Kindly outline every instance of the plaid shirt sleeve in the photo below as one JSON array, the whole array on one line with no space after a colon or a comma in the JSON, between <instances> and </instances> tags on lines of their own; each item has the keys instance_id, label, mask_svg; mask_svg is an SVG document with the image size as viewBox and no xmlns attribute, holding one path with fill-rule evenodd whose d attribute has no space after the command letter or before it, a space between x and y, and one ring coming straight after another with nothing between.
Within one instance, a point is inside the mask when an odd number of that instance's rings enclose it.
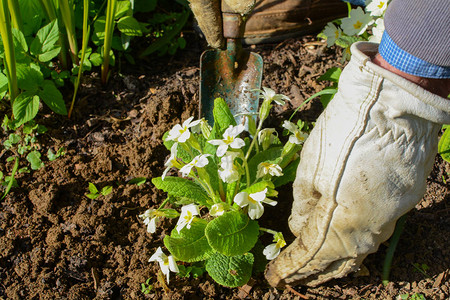
<instances>
[{"instance_id":1,"label":"plaid shirt sleeve","mask_svg":"<svg viewBox=\"0 0 450 300\"><path fill-rule=\"evenodd\" d=\"M414 56L403 50L392 40L385 30L379 47L379 53L389 64L402 71L409 74L421 77L432 78L450 78L450 68L433 64L432 64Z\"/></svg>"}]
</instances>

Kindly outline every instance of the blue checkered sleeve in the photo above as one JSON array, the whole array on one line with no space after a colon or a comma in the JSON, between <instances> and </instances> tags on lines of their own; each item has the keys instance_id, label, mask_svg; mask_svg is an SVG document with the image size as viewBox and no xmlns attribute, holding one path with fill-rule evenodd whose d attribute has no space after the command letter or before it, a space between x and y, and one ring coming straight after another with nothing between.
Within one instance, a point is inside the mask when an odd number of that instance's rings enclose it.
<instances>
[{"instance_id":1,"label":"blue checkered sleeve","mask_svg":"<svg viewBox=\"0 0 450 300\"><path fill-rule=\"evenodd\" d=\"M401 49L390 37L385 30L381 42L379 46L379 53L389 64L402 71L409 74L421 77L432 78L450 78L450 68L429 63L421 59L416 57Z\"/></svg>"}]
</instances>

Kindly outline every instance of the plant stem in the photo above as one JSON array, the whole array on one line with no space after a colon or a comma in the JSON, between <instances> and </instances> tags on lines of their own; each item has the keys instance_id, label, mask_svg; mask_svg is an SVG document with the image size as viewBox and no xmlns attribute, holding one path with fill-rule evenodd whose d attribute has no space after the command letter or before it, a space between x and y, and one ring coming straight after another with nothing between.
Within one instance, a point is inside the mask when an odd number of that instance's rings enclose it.
<instances>
[{"instance_id":1,"label":"plant stem","mask_svg":"<svg viewBox=\"0 0 450 300\"><path fill-rule=\"evenodd\" d=\"M279 232L277 232L273 230L261 227L259 227L259 230L265 232L269 233L273 235L277 234Z\"/></svg>"},{"instance_id":2,"label":"plant stem","mask_svg":"<svg viewBox=\"0 0 450 300\"><path fill-rule=\"evenodd\" d=\"M169 198L166 198L158 208L158 210L163 208L168 201L169 201Z\"/></svg>"},{"instance_id":3,"label":"plant stem","mask_svg":"<svg viewBox=\"0 0 450 300\"><path fill-rule=\"evenodd\" d=\"M12 26L17 29L23 32L23 24L21 16L20 9L19 5L18 0L8 0L9 9L11 14L11 16Z\"/></svg>"},{"instance_id":4,"label":"plant stem","mask_svg":"<svg viewBox=\"0 0 450 300\"><path fill-rule=\"evenodd\" d=\"M3 43L4 49L4 61L8 82L8 86L10 97L11 107L15 99L19 93L17 82L16 67L16 63L15 59L13 39L11 27L9 9L7 0L0 0L0 32Z\"/></svg>"},{"instance_id":5,"label":"plant stem","mask_svg":"<svg viewBox=\"0 0 450 300\"><path fill-rule=\"evenodd\" d=\"M107 5L106 14L105 31L105 35L103 49L103 60L101 72L101 80L104 85L107 83L109 75L110 52L111 48L113 34L114 28L114 19L116 8L117 0L108 0Z\"/></svg>"},{"instance_id":6,"label":"plant stem","mask_svg":"<svg viewBox=\"0 0 450 300\"><path fill-rule=\"evenodd\" d=\"M392 260L398 243L401 235L403 231L407 216L405 213L398 221L397 221L395 229L393 234L390 240L390 243L388 248L386 252L386 255L385 260L383 265L382 280L383 285L386 286L389 282L389 276L391 268Z\"/></svg>"},{"instance_id":7,"label":"plant stem","mask_svg":"<svg viewBox=\"0 0 450 300\"><path fill-rule=\"evenodd\" d=\"M72 100L70 108L68 114L68 119L69 117L70 119L73 108L77 93L80 83L83 70L83 64L85 57L88 42L90 33L90 27L88 24L89 1L90 0L83 0L83 35L81 55L81 62L79 66L78 73L78 75L75 81L74 86L74 91Z\"/></svg>"},{"instance_id":8,"label":"plant stem","mask_svg":"<svg viewBox=\"0 0 450 300\"><path fill-rule=\"evenodd\" d=\"M72 0L59 0L59 7L61 15L61 19L63 20L65 28L66 28L68 43L69 41L70 51L73 64L74 62L77 66L79 64L78 53L78 47L76 37L75 27L74 10Z\"/></svg>"}]
</instances>

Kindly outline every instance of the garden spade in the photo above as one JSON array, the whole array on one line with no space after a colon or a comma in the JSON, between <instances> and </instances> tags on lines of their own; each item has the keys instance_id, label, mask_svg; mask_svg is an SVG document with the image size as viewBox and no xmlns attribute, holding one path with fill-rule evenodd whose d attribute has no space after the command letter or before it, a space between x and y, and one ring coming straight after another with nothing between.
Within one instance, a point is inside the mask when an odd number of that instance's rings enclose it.
<instances>
[{"instance_id":1,"label":"garden spade","mask_svg":"<svg viewBox=\"0 0 450 300\"><path fill-rule=\"evenodd\" d=\"M263 66L263 62L261 56L255 53L247 51L242 48L241 40L245 24L241 15L234 13L223 13L223 33L226 40L226 49L222 50L218 49L208 50L202 53L200 65L200 114L205 117L210 124L213 124L213 109L214 99L219 97L224 99L227 103L238 124L244 124L246 119L243 115L252 115L255 120L259 102L258 97L259 93L256 90L261 88L261 83Z\"/></svg>"}]
</instances>

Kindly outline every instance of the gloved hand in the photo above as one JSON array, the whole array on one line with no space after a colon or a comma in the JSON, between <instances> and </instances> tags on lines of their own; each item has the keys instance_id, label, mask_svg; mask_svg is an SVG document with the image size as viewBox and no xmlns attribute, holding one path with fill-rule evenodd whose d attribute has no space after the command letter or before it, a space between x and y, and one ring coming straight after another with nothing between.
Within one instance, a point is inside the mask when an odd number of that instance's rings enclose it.
<instances>
[{"instance_id":1,"label":"gloved hand","mask_svg":"<svg viewBox=\"0 0 450 300\"><path fill-rule=\"evenodd\" d=\"M221 48L224 46L225 42L222 31L222 12L230 13L234 13L242 15L246 15L250 13L255 4L255 0L223 0L222 9L221 8L221 0L189 0L191 8L200 28L205 36L210 46L214 48Z\"/></svg>"},{"instance_id":2,"label":"gloved hand","mask_svg":"<svg viewBox=\"0 0 450 300\"><path fill-rule=\"evenodd\" d=\"M266 269L266 278L272 286L279 286L300 284L314 286L334 278L340 278L352 271L356 271L365 257L377 250L380 244L389 238L394 229L397 219L415 206L424 195L427 177L431 171L437 149L438 133L442 124L450 124L450 101L429 92L411 82L372 63L370 59L377 51L377 44L362 42L352 45L352 59L341 75L338 92L318 120L303 149L296 179L293 185L294 201L289 225L296 238Z\"/></svg>"}]
</instances>

